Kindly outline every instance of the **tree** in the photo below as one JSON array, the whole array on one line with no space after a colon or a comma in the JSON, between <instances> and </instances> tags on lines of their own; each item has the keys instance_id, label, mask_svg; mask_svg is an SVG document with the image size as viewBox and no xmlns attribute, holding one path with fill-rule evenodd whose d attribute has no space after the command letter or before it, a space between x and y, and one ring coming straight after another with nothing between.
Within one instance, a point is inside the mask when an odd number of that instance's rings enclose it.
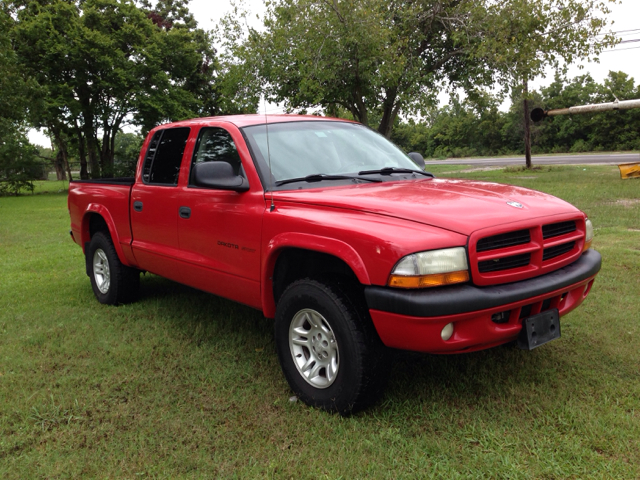
<instances>
[{"instance_id":1,"label":"tree","mask_svg":"<svg viewBox=\"0 0 640 480\"><path fill-rule=\"evenodd\" d=\"M497 68L497 81L510 90L521 89L522 93L526 166L531 168L531 155L529 107L530 94L528 86L530 80L544 74L546 68L564 69L576 60L584 61L598 55L603 49L616 43L615 37L611 34L598 37L608 23L604 16L610 12L606 5L616 0L497 0L487 4L486 11L478 12L475 20L486 34L483 42L479 44L477 54Z\"/></svg>"},{"instance_id":2,"label":"tree","mask_svg":"<svg viewBox=\"0 0 640 480\"><path fill-rule=\"evenodd\" d=\"M0 9L0 195L11 194L17 195L24 188L33 190L33 181L42 175L42 169L36 159L36 148L30 145L26 136L26 119L36 86L29 78L22 75L8 34L13 26L13 21L4 5Z\"/></svg>"},{"instance_id":3,"label":"tree","mask_svg":"<svg viewBox=\"0 0 640 480\"><path fill-rule=\"evenodd\" d=\"M463 87L472 98L478 88L497 81L510 90L518 86L528 102L528 81L543 73L547 66L557 66L593 56L615 40L610 35L594 41L607 23L601 16L609 12L605 5L616 0L275 0L268 4L263 33L249 28L246 37L234 33L230 47L231 56L240 59L235 65L253 65L249 68L262 80L260 87L271 100L284 103L288 110L302 110L319 107L333 116L344 108L357 120L368 125L376 118L378 131L389 137L398 115L425 114L435 103L436 93L444 87ZM243 22L238 14L227 31L238 32Z\"/></svg>"},{"instance_id":4,"label":"tree","mask_svg":"<svg viewBox=\"0 0 640 480\"><path fill-rule=\"evenodd\" d=\"M216 63L208 34L196 28L195 22L186 9L187 0L160 0L152 9L146 1L142 9L129 0L41 0L16 3L18 23L13 31L19 62L45 90L43 112L34 124L48 128L59 151L66 158L72 142L80 157L82 178L113 175L116 132L128 122L140 126L144 132L164 121L218 113L214 86Z\"/></svg>"},{"instance_id":5,"label":"tree","mask_svg":"<svg viewBox=\"0 0 640 480\"><path fill-rule=\"evenodd\" d=\"M394 128L391 139L407 151L421 151L425 156L436 157L511 154L524 154L522 139L524 135L522 91L514 87L511 106L507 112L497 110L499 96L485 95L476 100L468 98L461 101L456 95L452 97L450 104L435 110L418 123L411 119L400 123ZM594 151L640 150L640 109L602 112L592 115L570 115L552 116L539 123L531 125L532 151L536 153L560 153ZM555 109L576 105L594 104L640 98L640 85L636 85L633 79L623 72L610 72L604 83L596 83L589 74L569 79L558 73L553 82L539 92L533 91L529 93L531 105Z\"/></svg>"},{"instance_id":6,"label":"tree","mask_svg":"<svg viewBox=\"0 0 640 480\"><path fill-rule=\"evenodd\" d=\"M128 133L118 132L115 139L114 158L114 176L121 177L134 176L140 151L145 137L132 133Z\"/></svg>"},{"instance_id":7,"label":"tree","mask_svg":"<svg viewBox=\"0 0 640 480\"><path fill-rule=\"evenodd\" d=\"M332 114L344 108L357 120L368 126L376 116L378 131L388 137L399 115L426 111L435 104L436 93L444 82L472 89L474 85L489 83L492 74L479 57L471 54L482 38L479 31L469 22L473 8L479 0L276 0L268 4L263 33L250 28L247 37L234 34L241 41L229 46L233 56L240 59L239 63L250 64L264 86L264 91L271 100L285 103L286 109L297 110L319 107ZM241 17L228 22L237 31L242 23Z\"/></svg>"}]
</instances>

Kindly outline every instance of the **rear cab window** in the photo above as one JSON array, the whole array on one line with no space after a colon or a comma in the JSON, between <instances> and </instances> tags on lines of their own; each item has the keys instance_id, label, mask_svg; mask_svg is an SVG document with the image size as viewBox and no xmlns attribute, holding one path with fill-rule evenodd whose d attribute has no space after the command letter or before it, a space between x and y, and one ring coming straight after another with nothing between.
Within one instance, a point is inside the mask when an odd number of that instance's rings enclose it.
<instances>
[{"instance_id":1,"label":"rear cab window","mask_svg":"<svg viewBox=\"0 0 640 480\"><path fill-rule=\"evenodd\" d=\"M161 185L168 186L175 186L178 184L180 169L184 152L190 132L190 128L186 127L170 128L157 131L154 135L149 144L144 161L142 172L142 179L145 184Z\"/></svg>"}]
</instances>

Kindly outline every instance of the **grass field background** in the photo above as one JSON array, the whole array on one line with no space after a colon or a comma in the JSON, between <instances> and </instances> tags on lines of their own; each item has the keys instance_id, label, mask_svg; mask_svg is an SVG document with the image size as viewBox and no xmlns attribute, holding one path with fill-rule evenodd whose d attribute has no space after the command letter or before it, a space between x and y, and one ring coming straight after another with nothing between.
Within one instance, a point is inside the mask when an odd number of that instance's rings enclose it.
<instances>
[{"instance_id":1,"label":"grass field background","mask_svg":"<svg viewBox=\"0 0 640 480\"><path fill-rule=\"evenodd\" d=\"M289 401L291 394L278 366L272 335L272 323L256 311L151 275L142 277L140 302L120 307L101 306L93 296L80 248L70 240L65 186L57 182L38 183L35 195L0 199L0 478L56 478L60 477L149 478L257 477L264 478L498 478L640 478L640 180L621 180L615 166L555 167L529 171L515 169L461 172L469 167L440 166L430 169L442 177L462 177L517 184L555 194L586 211L596 227L594 246L604 257L603 269L583 306L562 319L562 338L530 353L506 347L466 355L434 356L398 352L386 395L377 406L347 419Z\"/></svg>"}]
</instances>

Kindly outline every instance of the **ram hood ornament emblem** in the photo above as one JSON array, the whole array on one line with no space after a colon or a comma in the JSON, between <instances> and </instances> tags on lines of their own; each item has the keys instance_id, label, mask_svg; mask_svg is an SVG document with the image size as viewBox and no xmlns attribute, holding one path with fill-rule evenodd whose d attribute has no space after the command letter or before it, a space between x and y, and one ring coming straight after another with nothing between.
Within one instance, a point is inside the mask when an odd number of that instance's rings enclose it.
<instances>
[{"instance_id":1,"label":"ram hood ornament emblem","mask_svg":"<svg viewBox=\"0 0 640 480\"><path fill-rule=\"evenodd\" d=\"M520 203L513 201L507 201L506 203L511 206L517 208L523 208L523 205Z\"/></svg>"}]
</instances>

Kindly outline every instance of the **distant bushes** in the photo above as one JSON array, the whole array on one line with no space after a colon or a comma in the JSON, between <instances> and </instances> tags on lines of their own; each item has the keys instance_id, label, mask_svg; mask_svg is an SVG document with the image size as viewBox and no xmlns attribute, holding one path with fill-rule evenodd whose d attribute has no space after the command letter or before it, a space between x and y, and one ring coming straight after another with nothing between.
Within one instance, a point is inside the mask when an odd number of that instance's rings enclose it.
<instances>
[{"instance_id":1,"label":"distant bushes","mask_svg":"<svg viewBox=\"0 0 640 480\"><path fill-rule=\"evenodd\" d=\"M417 151L430 158L465 157L524 153L524 112L518 92L508 112L498 110L500 100L496 97L486 94L474 99L460 100L456 98L448 105L436 111L422 123L411 121L396 125L391 135L392 140L407 151ZM548 118L538 124L532 124L532 153L572 153L596 151L640 150L640 110L606 112L591 114ZM565 108L570 106L607 102L640 98L640 85L636 86L633 79L622 72L610 72L608 78L601 84L596 83L589 75L580 76L570 80L557 76L552 84L538 92L533 92L532 107L540 106L545 109Z\"/></svg>"}]
</instances>

